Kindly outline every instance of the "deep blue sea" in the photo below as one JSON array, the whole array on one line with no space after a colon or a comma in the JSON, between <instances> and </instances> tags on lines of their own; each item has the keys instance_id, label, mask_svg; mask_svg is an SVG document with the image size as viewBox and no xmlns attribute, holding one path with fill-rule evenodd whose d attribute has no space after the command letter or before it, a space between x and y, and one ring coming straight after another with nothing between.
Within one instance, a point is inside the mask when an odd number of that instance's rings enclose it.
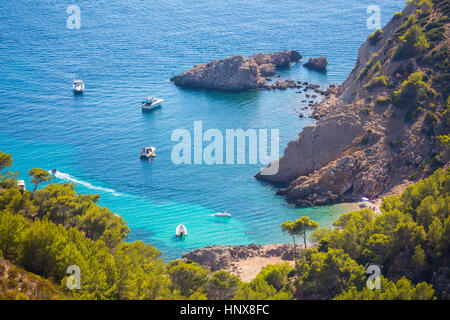
<instances>
[{"instance_id":1,"label":"deep blue sea","mask_svg":"<svg viewBox=\"0 0 450 320\"><path fill-rule=\"evenodd\" d=\"M280 77L326 85L343 82L355 64L358 47L371 32L366 25L368 5L380 5L382 25L404 6L404 1L385 0L371 1L341 0L337 1L263 0L157 0L39 1L0 1L0 149L14 156L13 170L17 170L31 189L26 173L31 167L56 168L64 174L54 182L75 181L77 192L101 194L100 203L123 217L132 231L129 240L141 240L151 243L163 252L166 259L174 259L195 248L216 244L237 244L289 242L290 238L283 234L279 226L281 222L306 215L328 227L348 206L319 207L298 209L288 206L283 198L275 195L276 189L253 178L262 165L175 165L171 160L171 151L175 144L170 138L175 129L186 129L193 132L193 121L203 121L203 129L230 129L271 128L280 130L280 154L290 140L295 139L304 126L315 123L309 118L300 119L296 113L304 106L305 97L294 90L226 93L178 88L167 79L199 63L236 54L251 55L256 53L295 49L303 54L303 62L312 56L326 55L329 62L327 74L306 70L300 63L279 72ZM81 11L81 26L79 30L66 28L67 6L77 4ZM162 108L149 113L141 112L140 103L147 94L165 99ZM153 162L140 162L139 153L143 145L157 146L157 156ZM70 83L76 79L83 79L87 88L83 96L73 96ZM174 236L175 228L180 222L186 225L190 234L180 242ZM210 213L225 210L234 215L228 219L212 217Z\"/></svg>"}]
</instances>

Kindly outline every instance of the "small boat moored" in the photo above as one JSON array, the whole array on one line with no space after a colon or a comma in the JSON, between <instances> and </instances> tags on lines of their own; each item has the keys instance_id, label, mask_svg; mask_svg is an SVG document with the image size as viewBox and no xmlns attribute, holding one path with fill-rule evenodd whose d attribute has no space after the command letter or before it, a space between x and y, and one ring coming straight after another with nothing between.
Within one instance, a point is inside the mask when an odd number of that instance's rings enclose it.
<instances>
[{"instance_id":1,"label":"small boat moored","mask_svg":"<svg viewBox=\"0 0 450 320\"><path fill-rule=\"evenodd\" d=\"M225 211L226 212L220 212L213 214L211 214L211 216L220 217L231 217L231 214Z\"/></svg>"},{"instance_id":2,"label":"small boat moored","mask_svg":"<svg viewBox=\"0 0 450 320\"><path fill-rule=\"evenodd\" d=\"M146 147L148 146L144 146L142 150L140 155L140 159L146 160L149 159L154 158L156 155L154 151L156 150L156 148L152 146Z\"/></svg>"},{"instance_id":3,"label":"small boat moored","mask_svg":"<svg viewBox=\"0 0 450 320\"><path fill-rule=\"evenodd\" d=\"M75 80L72 86L74 93L83 93L85 89L85 86L82 80Z\"/></svg>"},{"instance_id":4,"label":"small boat moored","mask_svg":"<svg viewBox=\"0 0 450 320\"><path fill-rule=\"evenodd\" d=\"M177 226L176 231L176 236L180 236L179 237L183 236L187 236L187 228L182 224L181 224Z\"/></svg>"},{"instance_id":5,"label":"small boat moored","mask_svg":"<svg viewBox=\"0 0 450 320\"><path fill-rule=\"evenodd\" d=\"M147 98L143 101L142 102L142 109L145 110L151 110L161 106L161 103L165 100L161 99L152 97L145 97Z\"/></svg>"}]
</instances>

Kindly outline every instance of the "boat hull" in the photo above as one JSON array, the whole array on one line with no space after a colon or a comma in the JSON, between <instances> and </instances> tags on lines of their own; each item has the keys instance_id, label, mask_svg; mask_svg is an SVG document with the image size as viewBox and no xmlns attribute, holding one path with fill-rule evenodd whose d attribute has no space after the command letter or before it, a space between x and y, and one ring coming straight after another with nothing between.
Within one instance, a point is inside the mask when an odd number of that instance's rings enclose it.
<instances>
[{"instance_id":1,"label":"boat hull","mask_svg":"<svg viewBox=\"0 0 450 320\"><path fill-rule=\"evenodd\" d=\"M176 236L180 237L185 236L187 236L187 228L183 225L179 225L176 229Z\"/></svg>"},{"instance_id":2,"label":"boat hull","mask_svg":"<svg viewBox=\"0 0 450 320\"><path fill-rule=\"evenodd\" d=\"M142 103L142 109L145 110L151 110L161 107L161 105L163 101L164 100L160 99L150 105L146 103Z\"/></svg>"}]
</instances>

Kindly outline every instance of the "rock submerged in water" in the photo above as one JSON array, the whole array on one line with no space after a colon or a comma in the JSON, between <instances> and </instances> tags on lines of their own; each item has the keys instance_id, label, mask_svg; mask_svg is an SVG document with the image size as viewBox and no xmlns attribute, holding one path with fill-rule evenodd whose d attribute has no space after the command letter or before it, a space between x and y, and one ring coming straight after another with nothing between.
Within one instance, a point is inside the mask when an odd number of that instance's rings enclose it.
<instances>
[{"instance_id":1,"label":"rock submerged in water","mask_svg":"<svg viewBox=\"0 0 450 320\"><path fill-rule=\"evenodd\" d=\"M321 57L317 58L310 58L307 63L304 64L304 67L318 71L322 71L320 72L326 71L326 68L328 64L326 57Z\"/></svg>"},{"instance_id":2,"label":"rock submerged in water","mask_svg":"<svg viewBox=\"0 0 450 320\"><path fill-rule=\"evenodd\" d=\"M173 77L169 80L182 87L191 87L211 89L227 91L245 91L257 89L263 89L267 87L265 84L266 79L263 77L274 76L276 68L287 67L291 63L299 61L302 57L300 53L294 50L288 50L269 54L261 53L245 58L241 55L237 55L226 58L211 61L205 64L197 65L179 75Z\"/></svg>"}]
</instances>

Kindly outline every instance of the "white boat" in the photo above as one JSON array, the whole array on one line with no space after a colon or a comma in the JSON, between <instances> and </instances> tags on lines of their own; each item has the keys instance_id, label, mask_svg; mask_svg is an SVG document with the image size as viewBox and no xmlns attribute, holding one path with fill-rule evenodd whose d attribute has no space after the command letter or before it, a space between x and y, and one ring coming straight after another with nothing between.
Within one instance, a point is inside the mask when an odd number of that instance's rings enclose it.
<instances>
[{"instance_id":1,"label":"white boat","mask_svg":"<svg viewBox=\"0 0 450 320\"><path fill-rule=\"evenodd\" d=\"M211 216L220 217L231 217L231 214L226 212L226 211L224 212L220 212L213 214L211 214Z\"/></svg>"},{"instance_id":2,"label":"white boat","mask_svg":"<svg viewBox=\"0 0 450 320\"><path fill-rule=\"evenodd\" d=\"M151 110L161 106L161 104L164 100L159 98L149 97L147 97L142 103L142 109L147 110Z\"/></svg>"},{"instance_id":3,"label":"white boat","mask_svg":"<svg viewBox=\"0 0 450 320\"><path fill-rule=\"evenodd\" d=\"M75 80L73 83L72 87L74 92L76 93L80 93L84 92L85 88L85 86L82 80Z\"/></svg>"},{"instance_id":4,"label":"white boat","mask_svg":"<svg viewBox=\"0 0 450 320\"><path fill-rule=\"evenodd\" d=\"M19 189L23 191L26 191L26 185L24 180L18 180L17 184Z\"/></svg>"},{"instance_id":5,"label":"white boat","mask_svg":"<svg viewBox=\"0 0 450 320\"><path fill-rule=\"evenodd\" d=\"M182 224L181 224L177 226L176 231L176 236L187 236L187 228Z\"/></svg>"},{"instance_id":6,"label":"white boat","mask_svg":"<svg viewBox=\"0 0 450 320\"><path fill-rule=\"evenodd\" d=\"M147 159L154 158L156 156L155 152L156 148L152 146L146 147L148 146L144 146L141 152L140 157L142 159Z\"/></svg>"}]
</instances>

